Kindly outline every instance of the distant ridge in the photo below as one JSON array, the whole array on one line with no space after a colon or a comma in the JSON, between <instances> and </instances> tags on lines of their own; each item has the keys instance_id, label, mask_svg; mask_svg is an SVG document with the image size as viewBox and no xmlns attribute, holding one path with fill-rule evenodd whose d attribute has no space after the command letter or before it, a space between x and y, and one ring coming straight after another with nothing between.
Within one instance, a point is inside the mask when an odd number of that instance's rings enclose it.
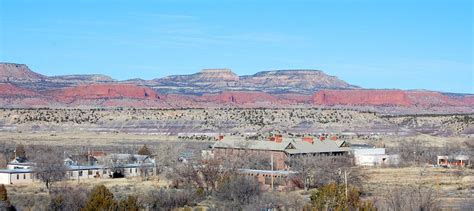
<instances>
[{"instance_id":1,"label":"distant ridge","mask_svg":"<svg viewBox=\"0 0 474 211\"><path fill-rule=\"evenodd\" d=\"M152 80L134 79L123 81L118 81L108 76L97 74L83 75L45 76L34 72L25 65L10 63L0 63L0 107L74 107L78 106L95 107L133 107L156 108L192 108L227 107L250 108L301 107L327 107L342 106L346 108L372 108L376 110L392 112L393 108L398 108L404 112L421 112L431 111L440 113L451 112L472 113L474 106L474 95L470 94L444 93L426 90L370 89L365 89L348 83L333 76L327 75L323 71L302 69L290 70L275 70L259 72L252 75L239 76L227 68L205 69L197 73L186 75L174 75Z\"/></svg>"}]
</instances>

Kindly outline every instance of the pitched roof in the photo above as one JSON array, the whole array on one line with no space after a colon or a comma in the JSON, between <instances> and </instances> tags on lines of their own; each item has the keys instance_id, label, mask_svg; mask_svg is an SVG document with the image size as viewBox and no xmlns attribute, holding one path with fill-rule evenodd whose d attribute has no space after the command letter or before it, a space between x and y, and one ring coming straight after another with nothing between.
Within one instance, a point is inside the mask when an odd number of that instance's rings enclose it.
<instances>
[{"instance_id":1,"label":"pitched roof","mask_svg":"<svg viewBox=\"0 0 474 211\"><path fill-rule=\"evenodd\" d=\"M242 149L257 150L278 151L282 151L291 154L321 153L330 152L344 152L349 151L349 148L340 146L345 142L341 141L337 141L327 140L322 141L316 140L311 143L303 141L299 138L284 138L281 142L269 141L249 141L242 138L226 138L221 141L217 141L213 146L213 148L219 148Z\"/></svg>"}]
</instances>

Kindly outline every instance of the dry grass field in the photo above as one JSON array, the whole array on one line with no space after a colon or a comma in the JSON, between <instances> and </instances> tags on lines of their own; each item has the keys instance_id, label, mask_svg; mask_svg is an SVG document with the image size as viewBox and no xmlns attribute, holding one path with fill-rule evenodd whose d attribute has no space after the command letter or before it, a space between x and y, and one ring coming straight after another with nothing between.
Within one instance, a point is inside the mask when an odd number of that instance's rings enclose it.
<instances>
[{"instance_id":1,"label":"dry grass field","mask_svg":"<svg viewBox=\"0 0 474 211\"><path fill-rule=\"evenodd\" d=\"M422 167L390 168L362 168L367 176L363 185L364 197L368 199L381 200L385 194L393 188L408 185L415 186L421 184L433 188L438 196L441 207L448 209L461 209L465 207L474 206L474 170L468 169L462 171L455 169L436 168L428 166ZM169 135L146 133L142 134L121 132L96 132L76 130L56 132L41 131L25 131L21 132L5 131L0 131L0 144L14 145L18 144L62 147L66 148L89 147L93 150L99 150L103 148L135 148L144 144L151 146L158 146L164 143L175 146L185 143L187 148L203 149L213 142L206 141L184 140L176 135ZM166 187L168 182L163 179L143 181L139 178L125 178L121 179L93 179L78 181L69 181L55 184L59 187L72 187L79 186L89 189L98 184L103 184L120 198L132 193L138 195L144 194L150 189L162 187ZM449 145L463 147L465 143L473 143L474 139L466 136L442 137L424 134L419 134L413 136L401 137L385 135L374 139L356 139L363 142L370 143L383 147L392 148L396 147L399 142L406 140L415 140L421 142L424 146L435 147L443 147ZM36 211L49 202L45 186L37 182L37 184L7 186L9 197L12 203L20 208L30 208ZM160 147L152 147L157 150Z\"/></svg>"},{"instance_id":2,"label":"dry grass field","mask_svg":"<svg viewBox=\"0 0 474 211\"><path fill-rule=\"evenodd\" d=\"M458 170L460 169L454 169L436 168L427 166L425 167L389 168L364 168L367 177L363 187L367 199L378 200L383 200L384 195L393 188L410 185L415 186L421 184L433 188L439 198L439 203L441 207L448 210L453 209L459 209L471 206L474 199L474 170L470 169ZM125 197L129 194L141 195L146 194L149 190L164 187L168 187L169 183L166 179L154 177L146 181L139 178L101 179L87 179L79 181L66 181L55 184L58 187L82 187L89 189L96 185L104 185L108 188L119 198ZM8 191L11 202L19 207L26 208L30 208L34 210L47 203L47 191L42 183L35 183L35 184L7 186Z\"/></svg>"},{"instance_id":3,"label":"dry grass field","mask_svg":"<svg viewBox=\"0 0 474 211\"><path fill-rule=\"evenodd\" d=\"M415 187L419 185L423 185L432 188L440 199L439 203L441 207L449 209L453 208L454 209L468 204L473 205L474 197L474 169L450 169L427 166L421 167L393 168L365 168L364 171L367 175L367 179L364 185L364 191L369 195L367 198L378 200L382 198L389 191L396 187L407 186Z\"/></svg>"},{"instance_id":4,"label":"dry grass field","mask_svg":"<svg viewBox=\"0 0 474 211\"><path fill-rule=\"evenodd\" d=\"M66 187L80 187L91 190L95 185L104 185L118 198L125 198L126 196L131 194L139 196L145 194L151 189L164 188L168 187L169 183L167 180L161 178L153 177L145 181L138 177L133 178L102 179L85 179L78 181L77 180L65 181L55 183L55 187L59 188ZM13 185L7 186L8 195L12 203L19 208L35 210L42 209L43 206L48 204L48 192L43 183L31 183L33 184L17 185Z\"/></svg>"}]
</instances>

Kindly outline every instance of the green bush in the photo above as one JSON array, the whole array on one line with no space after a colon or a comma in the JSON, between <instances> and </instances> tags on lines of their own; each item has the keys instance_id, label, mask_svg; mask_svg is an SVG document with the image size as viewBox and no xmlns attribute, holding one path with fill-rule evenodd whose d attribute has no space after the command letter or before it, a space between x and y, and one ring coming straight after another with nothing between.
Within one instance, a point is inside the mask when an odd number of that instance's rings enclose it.
<instances>
[{"instance_id":1,"label":"green bush","mask_svg":"<svg viewBox=\"0 0 474 211\"><path fill-rule=\"evenodd\" d=\"M114 198L114 195L103 185L98 185L100 186L95 186L92 190L90 195L86 206L83 210L84 211L103 211L114 210L117 206L117 204Z\"/></svg>"}]
</instances>

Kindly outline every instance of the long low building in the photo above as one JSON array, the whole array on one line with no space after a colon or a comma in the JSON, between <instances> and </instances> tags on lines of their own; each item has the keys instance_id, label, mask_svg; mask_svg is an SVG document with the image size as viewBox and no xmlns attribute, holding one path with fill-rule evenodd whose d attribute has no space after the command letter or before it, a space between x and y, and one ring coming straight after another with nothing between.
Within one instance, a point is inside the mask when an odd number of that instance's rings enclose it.
<instances>
[{"instance_id":1,"label":"long low building","mask_svg":"<svg viewBox=\"0 0 474 211\"><path fill-rule=\"evenodd\" d=\"M95 178L103 178L126 177L131 177L140 176L143 174L152 175L155 171L154 165L134 164L126 165L112 168L100 166L67 166L65 176L65 178L71 180L75 180ZM0 184L4 184L9 185L30 183L38 181L34 169L0 169Z\"/></svg>"},{"instance_id":2,"label":"long low building","mask_svg":"<svg viewBox=\"0 0 474 211\"><path fill-rule=\"evenodd\" d=\"M219 158L232 156L236 158L248 155L245 153L255 153L261 156L273 157L275 170L284 170L289 168L285 163L289 158L308 155L333 155L335 156L347 154L350 150L344 141L340 140L322 140L311 137L297 138L286 138L279 136L275 136L263 141L252 141L239 137L225 137L218 141L212 146L212 151L202 153L209 157Z\"/></svg>"},{"instance_id":3,"label":"long low building","mask_svg":"<svg viewBox=\"0 0 474 211\"><path fill-rule=\"evenodd\" d=\"M139 162L127 164L117 164L112 167L99 165L80 165L72 164L67 158L65 161L65 179L72 180L77 180L95 178L110 178L143 176L153 175L156 171L156 169L154 161L149 163ZM35 173L35 164L30 162L19 163L14 160L7 165L7 169L0 169L0 184L12 185L30 183L39 181Z\"/></svg>"}]
</instances>

